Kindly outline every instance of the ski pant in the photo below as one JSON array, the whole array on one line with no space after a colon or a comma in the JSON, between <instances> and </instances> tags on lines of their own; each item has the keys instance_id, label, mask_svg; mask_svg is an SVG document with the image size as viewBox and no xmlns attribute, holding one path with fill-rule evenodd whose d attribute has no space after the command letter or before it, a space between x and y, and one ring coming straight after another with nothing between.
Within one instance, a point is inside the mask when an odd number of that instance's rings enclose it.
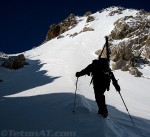
<instances>
[{"instance_id":1,"label":"ski pant","mask_svg":"<svg viewBox=\"0 0 150 137\"><path fill-rule=\"evenodd\" d=\"M108 113L105 101L105 97L104 92L106 91L107 87L103 85L104 86L98 85L94 85L94 89L95 97L99 110L99 112L107 112Z\"/></svg>"}]
</instances>

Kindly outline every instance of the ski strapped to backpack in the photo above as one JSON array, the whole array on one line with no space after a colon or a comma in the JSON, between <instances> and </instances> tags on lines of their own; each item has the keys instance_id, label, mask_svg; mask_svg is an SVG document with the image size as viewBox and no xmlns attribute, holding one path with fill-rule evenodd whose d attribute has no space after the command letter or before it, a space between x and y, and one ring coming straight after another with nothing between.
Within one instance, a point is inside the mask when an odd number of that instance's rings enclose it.
<instances>
[{"instance_id":1,"label":"ski strapped to backpack","mask_svg":"<svg viewBox=\"0 0 150 137\"><path fill-rule=\"evenodd\" d=\"M110 58L109 60L110 56L110 51L108 45L109 47L108 42L108 38L109 37L105 36L106 42L104 45L102 50L101 53L98 58L99 58L97 62L97 60L93 60L93 64L92 62L93 66L94 69L95 67L94 72L96 72L96 74L100 74L101 71L101 74L105 74L104 75L100 75L100 76L105 78L106 75L107 77L111 74L109 74L110 70L109 64L110 62ZM101 58L101 57L103 53L105 48L106 48L107 56L107 58ZM91 77L92 77L90 84L93 82L93 75L95 75L91 73Z\"/></svg>"},{"instance_id":2,"label":"ski strapped to backpack","mask_svg":"<svg viewBox=\"0 0 150 137\"><path fill-rule=\"evenodd\" d=\"M101 58L102 54L103 53L105 48L106 48L106 53L108 61L110 62L110 55L111 53L109 47L108 41L108 37L106 35L105 38L106 41L104 45L100 55L99 54L99 58Z\"/></svg>"},{"instance_id":3,"label":"ski strapped to backpack","mask_svg":"<svg viewBox=\"0 0 150 137\"><path fill-rule=\"evenodd\" d=\"M108 42L108 38L109 37L105 36L106 42L100 55L101 56L103 52L105 47L106 47L107 58L110 66L110 54L111 54ZM127 107L121 94L120 91L118 92L120 96L127 111L133 125L135 128L135 124L131 116Z\"/></svg>"}]
</instances>

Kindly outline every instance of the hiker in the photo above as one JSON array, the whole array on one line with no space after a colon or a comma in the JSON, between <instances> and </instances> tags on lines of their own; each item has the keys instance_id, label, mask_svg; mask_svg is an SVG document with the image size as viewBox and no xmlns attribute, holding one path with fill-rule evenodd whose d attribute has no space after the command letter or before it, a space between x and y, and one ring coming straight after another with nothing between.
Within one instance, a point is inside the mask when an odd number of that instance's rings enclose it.
<instances>
[{"instance_id":1,"label":"hiker","mask_svg":"<svg viewBox=\"0 0 150 137\"><path fill-rule=\"evenodd\" d=\"M105 97L104 93L106 90L109 91L109 88L111 80L112 80L112 82L117 91L120 92L120 86L118 84L117 80L116 80L114 75L109 66L109 60L106 58L102 58L99 56L100 57L96 60L92 60L94 61L86 67L86 68L81 71L76 73L76 77L79 77L87 74L88 76L92 76L91 84L92 83L93 83L94 93L95 93L95 97L99 110L98 109L98 114L103 115L101 116L106 117L108 116L108 112L105 101Z\"/></svg>"}]
</instances>

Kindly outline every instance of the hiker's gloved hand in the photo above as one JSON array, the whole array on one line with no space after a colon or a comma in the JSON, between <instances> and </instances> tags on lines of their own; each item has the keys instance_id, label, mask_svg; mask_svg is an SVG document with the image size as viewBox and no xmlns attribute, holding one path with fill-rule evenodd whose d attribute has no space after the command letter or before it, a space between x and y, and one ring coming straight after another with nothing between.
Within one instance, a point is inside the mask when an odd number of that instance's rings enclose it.
<instances>
[{"instance_id":1,"label":"hiker's gloved hand","mask_svg":"<svg viewBox=\"0 0 150 137\"><path fill-rule=\"evenodd\" d=\"M76 77L80 77L80 75L81 77L80 72L78 72L74 75L76 75Z\"/></svg>"},{"instance_id":2,"label":"hiker's gloved hand","mask_svg":"<svg viewBox=\"0 0 150 137\"><path fill-rule=\"evenodd\" d=\"M120 89L121 91L119 84L118 86L118 82L116 81L114 82L113 83L113 84L116 90L120 93Z\"/></svg>"}]
</instances>

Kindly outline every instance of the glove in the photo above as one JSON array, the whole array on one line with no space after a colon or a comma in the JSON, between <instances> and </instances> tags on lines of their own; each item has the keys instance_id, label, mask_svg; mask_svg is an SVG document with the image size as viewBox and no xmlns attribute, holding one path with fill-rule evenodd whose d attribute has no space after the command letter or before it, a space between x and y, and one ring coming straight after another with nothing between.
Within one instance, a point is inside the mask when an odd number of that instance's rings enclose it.
<instances>
[{"instance_id":1,"label":"glove","mask_svg":"<svg viewBox=\"0 0 150 137\"><path fill-rule=\"evenodd\" d=\"M80 72L77 72L75 76L78 77L80 77Z\"/></svg>"},{"instance_id":2,"label":"glove","mask_svg":"<svg viewBox=\"0 0 150 137\"><path fill-rule=\"evenodd\" d=\"M113 84L116 90L120 93L120 89L121 90L119 85L118 85L117 81L115 82L113 82Z\"/></svg>"}]
</instances>

